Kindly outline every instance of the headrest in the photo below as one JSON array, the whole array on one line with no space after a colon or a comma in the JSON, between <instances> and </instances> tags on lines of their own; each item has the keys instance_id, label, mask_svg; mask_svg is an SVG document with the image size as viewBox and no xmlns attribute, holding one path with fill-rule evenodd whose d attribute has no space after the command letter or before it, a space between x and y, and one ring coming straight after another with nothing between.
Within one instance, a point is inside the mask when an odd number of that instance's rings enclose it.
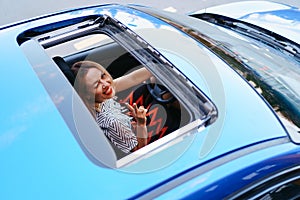
<instances>
[{"instance_id":1,"label":"headrest","mask_svg":"<svg viewBox=\"0 0 300 200\"><path fill-rule=\"evenodd\" d=\"M54 62L56 63L64 74L72 85L74 85L75 77L70 67L62 57L56 56L57 57L53 57Z\"/></svg>"}]
</instances>

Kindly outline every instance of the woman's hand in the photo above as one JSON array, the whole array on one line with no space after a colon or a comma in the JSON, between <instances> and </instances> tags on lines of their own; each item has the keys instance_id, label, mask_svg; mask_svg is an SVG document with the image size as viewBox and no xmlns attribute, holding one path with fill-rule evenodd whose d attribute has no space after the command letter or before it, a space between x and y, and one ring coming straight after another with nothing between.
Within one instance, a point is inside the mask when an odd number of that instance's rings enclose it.
<instances>
[{"instance_id":1,"label":"woman's hand","mask_svg":"<svg viewBox=\"0 0 300 200\"><path fill-rule=\"evenodd\" d=\"M146 125L147 119L146 117L147 109L143 108L145 107L143 106L138 107L135 102L133 105L133 106L126 104L131 113L131 115L135 118L136 122L136 134L138 142L138 145L133 149L134 151L139 149L147 145L148 141L148 134Z\"/></svg>"},{"instance_id":2,"label":"woman's hand","mask_svg":"<svg viewBox=\"0 0 300 200\"><path fill-rule=\"evenodd\" d=\"M138 126L146 126L147 119L146 117L147 109L143 108L145 107L143 106L138 107L135 102L132 106L128 104L126 104L131 113L132 117L134 117L136 121Z\"/></svg>"}]
</instances>

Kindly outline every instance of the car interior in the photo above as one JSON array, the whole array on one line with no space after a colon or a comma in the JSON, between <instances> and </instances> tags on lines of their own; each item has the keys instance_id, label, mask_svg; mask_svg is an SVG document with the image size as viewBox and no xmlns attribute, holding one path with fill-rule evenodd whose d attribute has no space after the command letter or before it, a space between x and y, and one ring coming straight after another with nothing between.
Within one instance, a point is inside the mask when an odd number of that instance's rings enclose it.
<instances>
[{"instance_id":1,"label":"car interior","mask_svg":"<svg viewBox=\"0 0 300 200\"><path fill-rule=\"evenodd\" d=\"M76 78L70 68L76 61L88 60L96 62L102 65L111 75L114 79L124 75L132 71L145 66L140 62L129 52L116 42L109 38L108 36L101 34L100 40L91 42L92 39L98 39L94 35L90 35L60 44L50 48L46 51L52 58L71 84L74 85ZM148 109L147 118L148 144L153 142L162 137L184 126L190 122L190 117L187 111L167 88L167 87L163 85L159 79L153 76L151 79L139 85L116 94L120 103L125 103L142 105ZM78 46L85 43L92 42L92 47L86 45L83 50L78 51ZM117 155L122 157L124 155L116 149ZM69 49L70 52L62 51L63 50ZM60 50L64 53L59 54Z\"/></svg>"}]
</instances>

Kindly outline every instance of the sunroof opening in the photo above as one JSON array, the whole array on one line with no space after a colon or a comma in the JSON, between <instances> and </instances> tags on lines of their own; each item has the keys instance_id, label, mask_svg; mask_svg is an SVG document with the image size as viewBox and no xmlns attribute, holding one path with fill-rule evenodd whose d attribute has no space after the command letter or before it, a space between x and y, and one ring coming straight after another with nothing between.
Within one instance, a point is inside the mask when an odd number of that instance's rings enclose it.
<instances>
[{"instance_id":1,"label":"sunroof opening","mask_svg":"<svg viewBox=\"0 0 300 200\"><path fill-rule=\"evenodd\" d=\"M44 27L46 31L29 39L21 45L35 69L41 80L52 98L63 92L64 100L57 106L81 147L91 160L100 165L116 168L122 167L142 160L176 144L192 133L204 128L215 121L217 115L217 111L213 103L166 59L156 51L153 53L154 48L118 22L106 16L100 17L94 21L80 22L80 27L77 23L61 28L56 28L54 32ZM40 74L39 60L36 59L37 54L42 54L43 59L47 60L45 68L56 73L55 80ZM52 81L60 82L60 86L54 86ZM174 155L175 160L179 155Z\"/></svg>"}]
</instances>

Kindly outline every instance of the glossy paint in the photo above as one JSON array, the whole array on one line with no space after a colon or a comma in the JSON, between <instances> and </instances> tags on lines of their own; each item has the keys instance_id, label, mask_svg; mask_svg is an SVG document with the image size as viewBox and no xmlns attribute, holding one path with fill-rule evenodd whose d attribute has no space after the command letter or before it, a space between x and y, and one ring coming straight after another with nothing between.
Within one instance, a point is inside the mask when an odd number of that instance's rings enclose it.
<instances>
[{"instance_id":1,"label":"glossy paint","mask_svg":"<svg viewBox=\"0 0 300 200\"><path fill-rule=\"evenodd\" d=\"M243 192L242 188L246 189L248 184L252 184L258 181L264 181L276 174L284 173L284 169L294 168L298 168L299 156L300 156L299 151L294 151L295 146L292 144L281 144L267 149L261 150L251 154L249 154L232 162L227 163L211 171L209 171L186 182L175 189L162 195L157 199L168 199L181 198L196 199L200 197L204 199L221 199L225 196L232 198L239 192ZM248 163L250 159L252 162Z\"/></svg>"},{"instance_id":2,"label":"glossy paint","mask_svg":"<svg viewBox=\"0 0 300 200\"><path fill-rule=\"evenodd\" d=\"M283 4L277 3L270 1L243 1L241 2L237 2L231 3L224 5L212 7L194 12L197 13L213 13L237 19L251 23L266 29L270 30L291 40L299 44L300 38L300 12L299 8L293 7Z\"/></svg>"},{"instance_id":3,"label":"glossy paint","mask_svg":"<svg viewBox=\"0 0 300 200\"><path fill-rule=\"evenodd\" d=\"M204 167L215 160L223 160L221 155L234 154L236 150L273 140L283 143L289 142L286 132L271 109L252 88L229 67L212 53L180 31L160 20L137 10L115 5L107 5L82 9L46 16L0 29L0 45L6 49L1 48L1 70L0 77L2 94L0 120L0 184L1 190L0 199L123 199L147 193L185 175L197 168ZM58 111L57 102L53 101L43 86L16 40L19 34L28 29L46 24L87 15L105 13L117 19L137 33L151 44L181 71L185 73L193 83L203 90L217 105L220 115L218 120L204 131L187 138L173 147L160 152L133 165L120 169L112 169L100 167L91 162L86 156ZM173 33L172 37L182 38L186 45L191 45L198 54L193 54L180 46L172 45L165 43L163 38L157 39L156 32L161 33ZM221 179L223 175L229 176L234 171L224 171L227 165L209 167L210 175L207 185ZM200 71L205 64L216 72L214 79L222 86L221 90L214 91L215 88L211 86L211 74ZM267 154L258 152L242 158L244 166L239 165L234 169L238 170L253 162L253 156L262 156ZM165 162L175 151L182 151L179 157L167 162L160 168L151 168L153 163ZM235 166L241 161L233 159L227 161L229 165ZM177 186L174 184L167 195L174 196L179 191L171 189ZM199 63L197 59L200 54L207 63ZM195 180L191 177L186 180L188 184L195 184ZM204 171L200 176L205 176L208 171ZM193 191L200 191L197 185ZM272 153L272 148L264 151ZM286 151L289 149L279 148L279 150ZM147 30L153 31L151 36ZM183 196L188 195L186 189ZM291 145L291 149L296 147Z\"/></svg>"}]
</instances>

